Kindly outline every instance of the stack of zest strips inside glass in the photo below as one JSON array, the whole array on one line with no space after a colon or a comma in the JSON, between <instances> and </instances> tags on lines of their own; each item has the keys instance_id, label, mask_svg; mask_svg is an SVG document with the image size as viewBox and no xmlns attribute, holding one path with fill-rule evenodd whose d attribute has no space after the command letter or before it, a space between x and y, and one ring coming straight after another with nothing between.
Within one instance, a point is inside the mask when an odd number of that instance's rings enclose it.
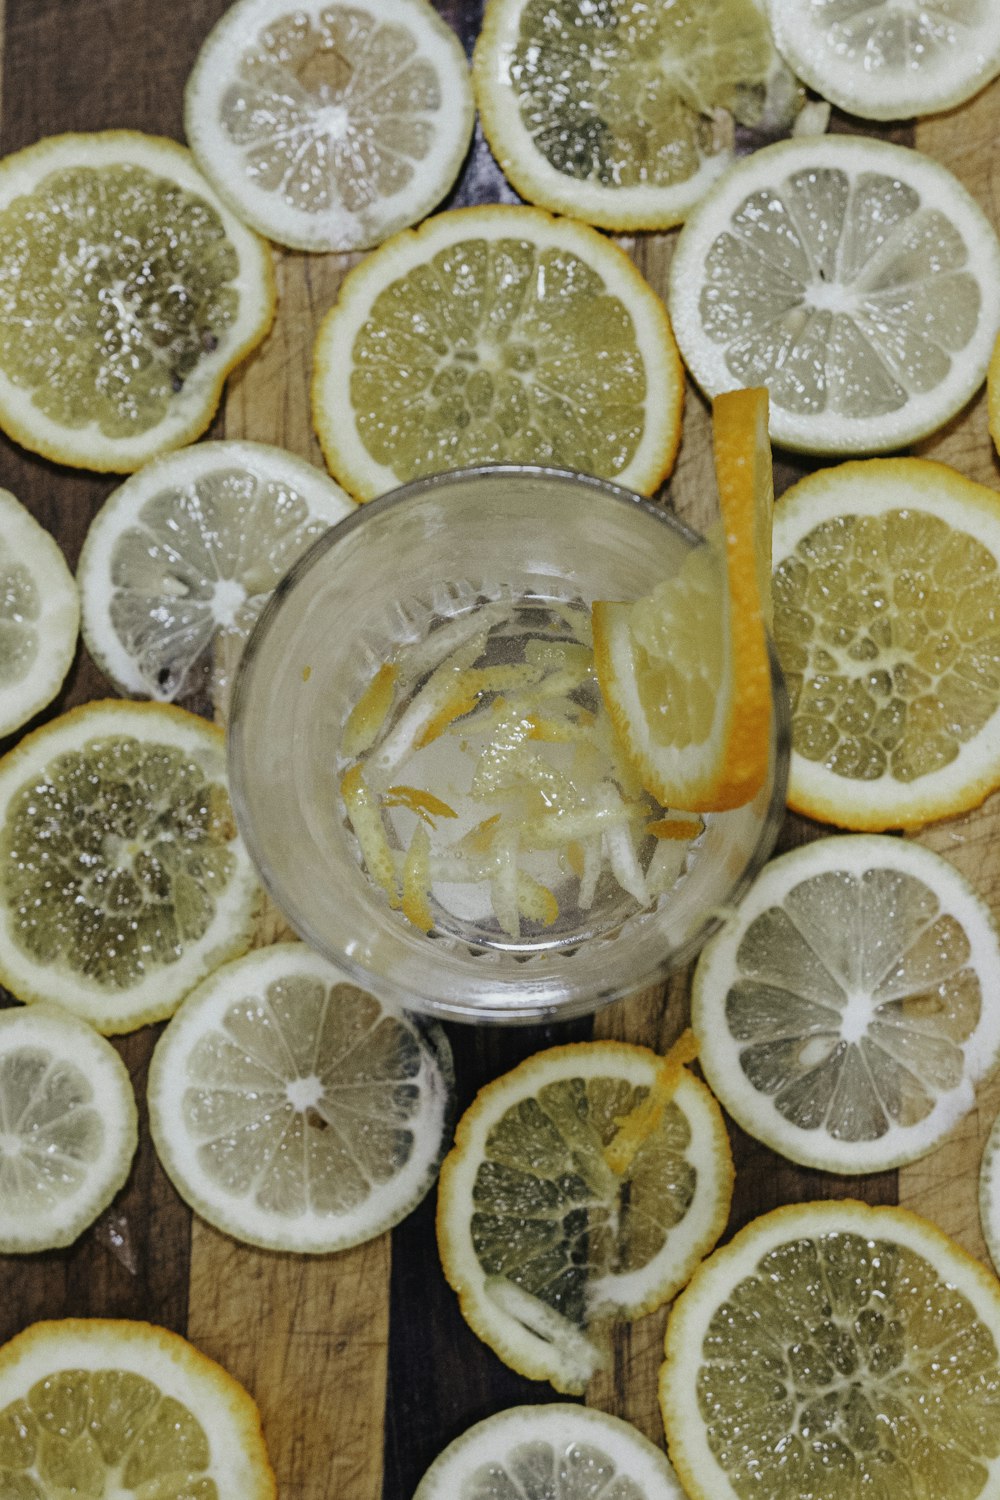
<instances>
[{"instance_id":1,"label":"stack of zest strips inside glass","mask_svg":"<svg viewBox=\"0 0 1000 1500\"><path fill-rule=\"evenodd\" d=\"M580 605L538 600L538 607L507 602L454 618L419 644L402 648L379 669L347 719L341 751L350 762L339 786L369 876L414 926L428 933L435 925L434 903L459 921L518 940L550 927L573 909L582 927L596 903L620 904L622 891L643 909L674 886L704 825L697 816L669 812L646 793L623 754L596 682L589 610Z\"/></svg>"}]
</instances>

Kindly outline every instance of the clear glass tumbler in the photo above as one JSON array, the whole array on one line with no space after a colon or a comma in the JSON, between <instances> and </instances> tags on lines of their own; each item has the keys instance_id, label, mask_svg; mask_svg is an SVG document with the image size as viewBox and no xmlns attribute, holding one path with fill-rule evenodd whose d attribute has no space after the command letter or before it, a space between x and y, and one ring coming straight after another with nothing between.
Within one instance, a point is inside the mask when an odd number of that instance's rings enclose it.
<instances>
[{"instance_id":1,"label":"clear glass tumbler","mask_svg":"<svg viewBox=\"0 0 1000 1500\"><path fill-rule=\"evenodd\" d=\"M783 817L790 741L787 703L772 652L774 711L768 781L754 801L738 810L711 815L675 888L646 909L631 909L576 931L560 926L532 945L437 929L429 936L407 922L366 874L338 789L345 762L338 748L347 717L378 669L399 647L424 640L452 617L523 599L572 603L639 598L676 571L700 538L663 510L607 482L558 470L494 465L419 480L360 508L314 544L278 587L255 628L237 674L229 728L230 777L237 821L270 895L303 939L385 1000L454 1020L504 1022L570 1018L660 980L689 962L770 854Z\"/></svg>"}]
</instances>

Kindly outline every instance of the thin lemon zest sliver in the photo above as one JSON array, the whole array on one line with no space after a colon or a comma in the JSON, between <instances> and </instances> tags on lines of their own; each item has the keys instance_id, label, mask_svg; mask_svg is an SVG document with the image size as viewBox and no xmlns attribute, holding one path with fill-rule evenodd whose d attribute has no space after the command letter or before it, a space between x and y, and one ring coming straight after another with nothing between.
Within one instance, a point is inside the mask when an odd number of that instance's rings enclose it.
<instances>
[{"instance_id":1,"label":"thin lemon zest sliver","mask_svg":"<svg viewBox=\"0 0 1000 1500\"><path fill-rule=\"evenodd\" d=\"M434 923L429 901L430 887L430 840L425 828L419 823L415 828L404 862L403 872L402 913L416 927L425 933L430 931Z\"/></svg>"},{"instance_id":2,"label":"thin lemon zest sliver","mask_svg":"<svg viewBox=\"0 0 1000 1500\"><path fill-rule=\"evenodd\" d=\"M398 671L397 664L389 662L382 665L349 714L341 739L341 749L345 756L355 758L371 747L383 725L392 705Z\"/></svg>"},{"instance_id":3,"label":"thin lemon zest sliver","mask_svg":"<svg viewBox=\"0 0 1000 1500\"><path fill-rule=\"evenodd\" d=\"M523 916L544 926L551 926L559 917L559 907L557 898L547 887L522 870L517 872L517 897L518 909Z\"/></svg>"},{"instance_id":4,"label":"thin lemon zest sliver","mask_svg":"<svg viewBox=\"0 0 1000 1500\"><path fill-rule=\"evenodd\" d=\"M414 741L414 749L421 749L433 742L455 721L473 710L479 701L478 693L459 691L453 696L447 699L438 711L429 721L422 732Z\"/></svg>"},{"instance_id":5,"label":"thin lemon zest sliver","mask_svg":"<svg viewBox=\"0 0 1000 1500\"><path fill-rule=\"evenodd\" d=\"M394 859L382 820L381 808L376 797L364 780L362 768L359 762L349 769L341 780L340 790L351 826L358 840L366 869L373 880L384 889L393 907L398 907L400 899Z\"/></svg>"},{"instance_id":6,"label":"thin lemon zest sliver","mask_svg":"<svg viewBox=\"0 0 1000 1500\"><path fill-rule=\"evenodd\" d=\"M644 830L658 839L681 840L692 840L698 837L704 829L704 822L699 818L693 818L665 816L647 823Z\"/></svg>"},{"instance_id":7,"label":"thin lemon zest sliver","mask_svg":"<svg viewBox=\"0 0 1000 1500\"><path fill-rule=\"evenodd\" d=\"M666 1109L683 1075L683 1067L697 1056L698 1046L692 1030L686 1029L658 1064L656 1078L646 1096L628 1114L616 1118L617 1133L603 1152L604 1162L617 1175L621 1176L629 1171L639 1151L659 1127Z\"/></svg>"},{"instance_id":8,"label":"thin lemon zest sliver","mask_svg":"<svg viewBox=\"0 0 1000 1500\"><path fill-rule=\"evenodd\" d=\"M384 805L388 807L401 806L415 813L431 826L435 817L455 818L459 815L449 805L429 791L403 784L398 784L389 787L386 791Z\"/></svg>"}]
</instances>

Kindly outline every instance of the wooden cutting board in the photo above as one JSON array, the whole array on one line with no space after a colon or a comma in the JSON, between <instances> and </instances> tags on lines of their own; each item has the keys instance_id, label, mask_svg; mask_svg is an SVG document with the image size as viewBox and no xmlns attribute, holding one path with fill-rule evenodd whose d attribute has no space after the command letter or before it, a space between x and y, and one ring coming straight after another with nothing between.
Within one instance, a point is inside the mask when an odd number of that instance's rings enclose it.
<instances>
[{"instance_id":1,"label":"wooden cutting board","mask_svg":"<svg viewBox=\"0 0 1000 1500\"><path fill-rule=\"evenodd\" d=\"M0 1341L36 1319L85 1314L145 1318L184 1333L249 1386L261 1408L283 1500L408 1500L434 1454L472 1422L509 1404L550 1400L552 1391L511 1374L466 1328L439 1269L433 1234L433 1196L391 1235L342 1255L315 1259L269 1254L242 1247L191 1218L157 1164L143 1120L142 1142L130 1181L109 1212L69 1250L0 1261ZM136 127L182 139L181 90L202 38L225 8L223 0L0 0L3 73L0 101L0 148L5 154L52 132ZM842 1179L793 1167L733 1129L737 1184L730 1231L780 1202L849 1195L880 1203L901 1202L927 1215L985 1261L976 1208L976 1182L982 1143L1000 1104L1000 1083L982 1088L978 1108L944 1146L917 1166L867 1179ZM309 420L308 381L312 336L352 258L276 252L280 305L276 326L265 344L232 380L210 435L272 442L321 463ZM513 1031L450 1027L462 1107L482 1083L540 1046L598 1033L665 1047L686 1023L687 981L682 975L666 988L609 1009L593 1022ZM911 127L875 132L926 150L954 171L1000 228L1000 180L995 147L1000 134L999 83L957 112ZM0 437L0 478L56 535L74 566L88 523L116 481L65 470L35 458ZM661 1313L620 1336L613 1369L591 1385L588 1402L624 1416L662 1444L654 1390L665 1319ZM983 808L918 836L958 866L1000 914L1000 796ZM680 460L664 500L696 525L704 519L712 486L706 405L689 390ZM1000 476L981 397L922 451L1000 490ZM514 199L478 135L451 204ZM673 235L623 240L653 285L664 291ZM49 714L110 691L82 648L67 687ZM148 1028L119 1042L142 1107L146 1069L159 1028ZM470 47L482 13L479 0L438 0L438 7ZM780 839L785 849L825 831L791 816ZM777 458L779 492L809 466ZM869 128L835 116L836 129Z\"/></svg>"}]
</instances>

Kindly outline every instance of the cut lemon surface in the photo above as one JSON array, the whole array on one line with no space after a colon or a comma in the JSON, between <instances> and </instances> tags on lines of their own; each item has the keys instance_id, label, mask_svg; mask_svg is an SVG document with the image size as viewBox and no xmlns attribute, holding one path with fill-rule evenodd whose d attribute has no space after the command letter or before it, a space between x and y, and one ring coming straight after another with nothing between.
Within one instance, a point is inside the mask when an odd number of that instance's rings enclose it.
<instances>
[{"instance_id":1,"label":"cut lemon surface","mask_svg":"<svg viewBox=\"0 0 1000 1500\"><path fill-rule=\"evenodd\" d=\"M522 196L545 207L615 230L663 228L679 223L734 157L736 127L789 128L805 96L775 52L766 18L754 0L716 0L709 6L690 0L655 7L642 0L614 0L602 5L582 5L574 0L488 0L474 58L474 86L484 132L504 172Z\"/></svg>"},{"instance_id":2,"label":"cut lemon surface","mask_svg":"<svg viewBox=\"0 0 1000 1500\"><path fill-rule=\"evenodd\" d=\"M601 1411L576 1404L553 1403L509 1408L483 1420L454 1440L433 1463L416 1490L413 1500L492 1500L634 1500L684 1500L683 1492L665 1456L632 1425Z\"/></svg>"},{"instance_id":3,"label":"cut lemon surface","mask_svg":"<svg viewBox=\"0 0 1000 1500\"><path fill-rule=\"evenodd\" d=\"M474 112L468 66L458 37L426 0L305 0L242 0L228 9L204 42L185 95L185 128L193 153L217 192L242 219L278 243L314 251L344 251L370 247L429 213L454 183L471 140Z\"/></svg>"},{"instance_id":4,"label":"cut lemon surface","mask_svg":"<svg viewBox=\"0 0 1000 1500\"><path fill-rule=\"evenodd\" d=\"M715 185L682 230L671 266L670 307L675 332L687 367L709 396L738 385L770 388L770 431L775 442L812 453L879 453L922 438L945 424L981 386L1000 323L1000 247L995 230L974 199L944 166L918 152L871 138L841 134L776 143L735 164Z\"/></svg>"},{"instance_id":5,"label":"cut lemon surface","mask_svg":"<svg viewBox=\"0 0 1000 1500\"><path fill-rule=\"evenodd\" d=\"M900 120L956 107L984 87L1000 70L1000 28L992 0L946 0L915 6L907 0L767 0L775 42L788 63L802 79L824 97L853 115L876 120Z\"/></svg>"},{"instance_id":6,"label":"cut lemon surface","mask_svg":"<svg viewBox=\"0 0 1000 1500\"><path fill-rule=\"evenodd\" d=\"M645 787L666 806L689 811L721 810L746 804L766 779L771 740L772 688L767 642L770 535L773 490L765 390L725 392L713 404L713 436L723 535L722 546L706 544L691 551L677 574L635 603L599 601L593 605L595 663L603 700Z\"/></svg>"},{"instance_id":7,"label":"cut lemon surface","mask_svg":"<svg viewBox=\"0 0 1000 1500\"><path fill-rule=\"evenodd\" d=\"M720 1235L727 1219L734 1172L721 1113L708 1090L681 1066L686 1049L663 1058L647 1049L611 1041L564 1045L536 1054L482 1090L457 1127L454 1147L442 1166L438 1207L438 1242L445 1274L472 1329L511 1367L529 1378L549 1380L559 1391L580 1392L606 1358L605 1341L614 1318L637 1318L671 1298Z\"/></svg>"},{"instance_id":8,"label":"cut lemon surface","mask_svg":"<svg viewBox=\"0 0 1000 1500\"><path fill-rule=\"evenodd\" d=\"M76 586L62 552L52 536L9 491L0 488L0 738L20 728L56 696L73 661L79 628L80 606Z\"/></svg>"},{"instance_id":9,"label":"cut lemon surface","mask_svg":"<svg viewBox=\"0 0 1000 1500\"><path fill-rule=\"evenodd\" d=\"M245 640L275 585L313 540L354 509L354 503L324 473L283 450L263 444L236 441L202 443L149 464L113 492L93 520L80 555L77 575L82 597L84 639L93 658L122 692L167 700L208 690L217 706L224 708Z\"/></svg>"},{"instance_id":10,"label":"cut lemon surface","mask_svg":"<svg viewBox=\"0 0 1000 1500\"><path fill-rule=\"evenodd\" d=\"M6 1500L53 1500L63 1496L112 1497L123 1500L275 1500L277 1491L255 1403L236 1379L178 1335L146 1323L107 1319L67 1319L33 1324L0 1348L0 1489Z\"/></svg>"},{"instance_id":11,"label":"cut lemon surface","mask_svg":"<svg viewBox=\"0 0 1000 1500\"><path fill-rule=\"evenodd\" d=\"M54 1006L39 1005L0 1011L0 1252L5 1254L37 1251L71 1244L108 1205L125 1182L137 1144L137 1111L129 1073L114 1048L85 1022Z\"/></svg>"},{"instance_id":12,"label":"cut lemon surface","mask_svg":"<svg viewBox=\"0 0 1000 1500\"><path fill-rule=\"evenodd\" d=\"M977 806L1000 781L1000 631L995 610L1000 578L1000 495L937 462L907 458L853 462L812 474L785 493L774 513L773 553L774 636L792 708L793 747L788 798L793 809L843 827L870 831L914 827Z\"/></svg>"},{"instance_id":13,"label":"cut lemon surface","mask_svg":"<svg viewBox=\"0 0 1000 1500\"><path fill-rule=\"evenodd\" d=\"M992 1000L995 977L1000 970L1000 940L989 908L946 860L916 843L874 834L818 839L767 864L726 925L709 941L698 960L692 991L692 1017L704 1077L723 1106L747 1132L801 1165L847 1174L889 1170L931 1152L975 1103L974 1085L994 1068L1000 1048L1000 1014Z\"/></svg>"},{"instance_id":14,"label":"cut lemon surface","mask_svg":"<svg viewBox=\"0 0 1000 1500\"><path fill-rule=\"evenodd\" d=\"M936 1227L903 1209L832 1201L795 1204L755 1219L700 1267L670 1313L660 1394L670 1456L690 1500L820 1500L862 1500L866 1496L920 1496L922 1500L988 1500L1000 1488L1000 1286L992 1275Z\"/></svg>"},{"instance_id":15,"label":"cut lemon surface","mask_svg":"<svg viewBox=\"0 0 1000 1500\"><path fill-rule=\"evenodd\" d=\"M275 292L269 249L218 200L185 149L172 141L129 130L50 137L0 161L0 426L21 444L60 463L96 470L131 471L161 452L190 443L209 425L228 372L265 336L274 314Z\"/></svg>"},{"instance_id":16,"label":"cut lemon surface","mask_svg":"<svg viewBox=\"0 0 1000 1500\"><path fill-rule=\"evenodd\" d=\"M214 725L173 706L109 700L76 708L26 737L0 763L0 980L22 1001L51 1000L87 1020L104 1033L122 1032L171 1014L185 993L211 970L249 945L259 893L253 868L236 830L228 798L223 735Z\"/></svg>"},{"instance_id":17,"label":"cut lemon surface","mask_svg":"<svg viewBox=\"0 0 1000 1500\"><path fill-rule=\"evenodd\" d=\"M258 950L220 968L188 997L156 1045L149 1077L150 1124L159 1158L184 1199L206 1220L237 1238L270 1249L323 1254L359 1243L389 1229L418 1204L434 1181L443 1152L452 1096L451 1052L439 1026L388 1010L301 943L282 943Z\"/></svg>"},{"instance_id":18,"label":"cut lemon surface","mask_svg":"<svg viewBox=\"0 0 1000 1500\"><path fill-rule=\"evenodd\" d=\"M621 250L587 226L531 208L492 205L443 213L389 240L349 274L317 337L312 390L314 419L328 466L336 478L358 499L370 499L412 479L458 467L502 461L556 465L615 480L642 493L652 493L673 464L680 435L684 378L664 305Z\"/></svg>"}]
</instances>

